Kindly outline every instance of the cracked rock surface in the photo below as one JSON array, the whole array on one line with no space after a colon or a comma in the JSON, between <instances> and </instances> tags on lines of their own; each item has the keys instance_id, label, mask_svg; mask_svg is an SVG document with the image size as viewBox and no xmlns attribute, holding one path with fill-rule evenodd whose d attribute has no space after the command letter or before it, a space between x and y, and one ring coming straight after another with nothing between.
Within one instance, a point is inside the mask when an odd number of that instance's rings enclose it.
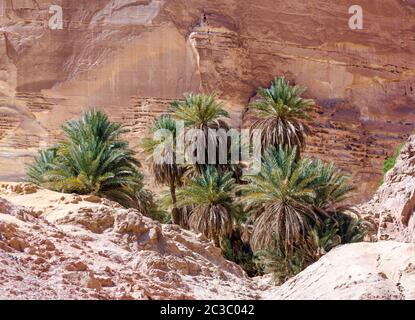
<instances>
[{"instance_id":1,"label":"cracked rock surface","mask_svg":"<svg viewBox=\"0 0 415 320\"><path fill-rule=\"evenodd\" d=\"M378 239L383 240L395 240L415 243L415 146L415 136L411 136L403 146L395 165L387 174L382 185L376 193L371 201L361 206L361 211L375 218L378 223Z\"/></svg>"},{"instance_id":2,"label":"cracked rock surface","mask_svg":"<svg viewBox=\"0 0 415 320\"><path fill-rule=\"evenodd\" d=\"M82 196L62 194L20 184L1 184L0 189L0 298L7 299L231 299L235 300L246 299L415 299L415 245L390 241L346 245L337 248L280 287L273 286L268 276L250 279L239 266L224 259L218 248L201 236L172 225L163 225L145 217L135 210L127 210L110 201Z\"/></svg>"},{"instance_id":3,"label":"cracked rock surface","mask_svg":"<svg viewBox=\"0 0 415 320\"><path fill-rule=\"evenodd\" d=\"M135 210L126 210L111 202L104 200L100 203L89 202L87 197L65 195L43 190L29 194L12 192L13 187L3 184L3 190L0 194L0 298L7 299L217 299L258 299L261 291L260 286L248 278L240 267L224 259L219 249L205 239L175 226L161 224L145 217ZM28 207L13 204L2 197L6 197L15 202L28 205Z\"/></svg>"}]
</instances>

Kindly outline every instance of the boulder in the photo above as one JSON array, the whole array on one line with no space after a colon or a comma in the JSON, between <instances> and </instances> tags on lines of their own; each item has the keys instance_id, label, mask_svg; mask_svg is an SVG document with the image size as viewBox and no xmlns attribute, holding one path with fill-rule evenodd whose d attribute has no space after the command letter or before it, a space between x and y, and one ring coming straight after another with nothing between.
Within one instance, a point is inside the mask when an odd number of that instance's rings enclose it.
<instances>
[{"instance_id":1,"label":"boulder","mask_svg":"<svg viewBox=\"0 0 415 320\"><path fill-rule=\"evenodd\" d=\"M277 288L267 291L261 298L266 299L313 300L415 300L415 244L408 244L389 241L382 241L377 243L361 243L345 245L334 249L321 259L296 276Z\"/></svg>"}]
</instances>

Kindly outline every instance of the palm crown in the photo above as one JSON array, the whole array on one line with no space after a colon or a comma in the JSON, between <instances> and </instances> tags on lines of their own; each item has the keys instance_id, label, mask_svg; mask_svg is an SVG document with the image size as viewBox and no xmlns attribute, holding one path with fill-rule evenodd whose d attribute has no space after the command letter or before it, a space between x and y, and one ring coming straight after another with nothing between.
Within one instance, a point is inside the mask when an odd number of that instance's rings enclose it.
<instances>
[{"instance_id":1,"label":"palm crown","mask_svg":"<svg viewBox=\"0 0 415 320\"><path fill-rule=\"evenodd\" d=\"M265 249L273 245L275 241L284 243L285 249L290 250L303 239L304 235L312 222L318 222L323 215L329 215L335 207L353 189L345 177L330 164L325 164L320 161L305 159L297 161L295 148L289 152L287 149L270 147L264 155L262 171L257 175L248 178L249 183L241 188L243 192L243 200L249 209L255 210L254 227L251 242L255 250Z\"/></svg>"},{"instance_id":2,"label":"palm crown","mask_svg":"<svg viewBox=\"0 0 415 320\"><path fill-rule=\"evenodd\" d=\"M291 86L283 77L274 79L269 89L259 88L258 93L261 98L250 105L252 109L256 110L260 118L252 125L251 129L258 129L262 130L261 139L263 150L270 146L282 146L291 149L297 146L297 152L300 152L305 146L305 137L310 131L306 124L302 120L309 120L310 107L314 104L313 100L300 98L306 89L298 86Z\"/></svg>"},{"instance_id":3,"label":"palm crown","mask_svg":"<svg viewBox=\"0 0 415 320\"><path fill-rule=\"evenodd\" d=\"M188 175L197 175L207 167L206 163L209 158L208 145L217 146L215 151L218 159L220 145L218 137L213 130L224 129L228 131L229 127L223 118L228 118L229 114L224 109L224 105L217 100L217 96L214 94L207 95L203 94L185 94L185 101L177 101L172 104L170 109L171 117L178 121L183 121L185 126L184 130L179 134L186 135L186 154L193 156L199 160L201 155L194 150L193 139L199 139L200 135L193 135L192 129L199 129L203 131L203 135L204 141L197 140L197 143L203 143L205 147L205 153L203 156L205 163L198 163L188 166ZM229 164L220 164L216 163L215 166L222 171L233 170L237 177L240 173L240 169L238 166ZM230 138L228 138L227 147L230 152Z\"/></svg>"},{"instance_id":4,"label":"palm crown","mask_svg":"<svg viewBox=\"0 0 415 320\"><path fill-rule=\"evenodd\" d=\"M189 221L190 227L194 230L202 233L209 238L214 239L217 245L221 237L231 235L233 225L232 214L232 204L233 192L235 181L232 177L233 173L220 174L218 170L212 166L208 166L200 175L188 181L186 185L177 191L178 206L194 206Z\"/></svg>"},{"instance_id":5,"label":"palm crown","mask_svg":"<svg viewBox=\"0 0 415 320\"><path fill-rule=\"evenodd\" d=\"M184 101L179 102L177 101L172 103L170 110L174 119L185 122L185 127L198 128L202 129L206 127L217 128L221 128L226 124L219 119L229 117L228 113L223 108L223 104L217 101L216 95L212 94L211 95L195 94L190 93L185 95Z\"/></svg>"},{"instance_id":6,"label":"palm crown","mask_svg":"<svg viewBox=\"0 0 415 320\"><path fill-rule=\"evenodd\" d=\"M180 184L180 180L185 170L182 166L176 163L176 140L177 134L176 121L172 119L169 115L163 115L156 119L150 131L154 133L159 131L160 136L155 138L147 138L143 139L140 145L144 151L149 157L152 163L152 170L157 184L166 184L175 183Z\"/></svg>"},{"instance_id":7,"label":"palm crown","mask_svg":"<svg viewBox=\"0 0 415 320\"><path fill-rule=\"evenodd\" d=\"M93 194L106 197L117 201L126 206L134 206L137 202L137 193L143 188L142 176L138 169L139 163L134 156L134 152L128 148L128 143L120 139L120 135L125 132L121 125L109 121L106 115L101 112L91 111L85 113L80 120L67 122L62 128L65 138L55 146L47 150L42 151L36 161L28 170L27 175L30 182L61 192L85 194Z\"/></svg>"}]
</instances>

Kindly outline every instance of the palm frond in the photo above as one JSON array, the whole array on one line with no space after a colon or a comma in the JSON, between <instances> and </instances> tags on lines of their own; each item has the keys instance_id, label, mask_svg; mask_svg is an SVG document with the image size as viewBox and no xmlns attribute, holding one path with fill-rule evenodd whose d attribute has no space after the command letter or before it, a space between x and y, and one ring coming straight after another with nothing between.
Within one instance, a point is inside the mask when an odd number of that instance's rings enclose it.
<instances>
[{"instance_id":1,"label":"palm frond","mask_svg":"<svg viewBox=\"0 0 415 320\"><path fill-rule=\"evenodd\" d=\"M145 202L143 198L137 197L143 190L142 176L139 170L140 163L135 157L135 153L128 147L128 143L120 138L125 131L120 124L111 122L105 114L99 111L88 111L78 120L70 120L62 126L64 137L55 147L42 151L32 166L28 167L27 176L31 182L50 189L61 192L84 194L93 194L105 197L130 207L140 207L140 201ZM147 206L141 205L142 210Z\"/></svg>"},{"instance_id":2,"label":"palm frond","mask_svg":"<svg viewBox=\"0 0 415 320\"><path fill-rule=\"evenodd\" d=\"M262 169L259 174L248 178L248 183L240 188L242 192L242 199L247 209L254 210L253 225L251 244L255 251L266 249L276 241L284 243L286 251L292 250L296 245L304 240L307 233L312 225L319 223L329 215L335 212L335 208L339 208L339 204L353 189L347 178L331 164L325 164L318 160L304 159L297 161L296 156L296 148L291 150L280 147L278 148L271 147L264 153Z\"/></svg>"},{"instance_id":3,"label":"palm frond","mask_svg":"<svg viewBox=\"0 0 415 320\"><path fill-rule=\"evenodd\" d=\"M186 127L201 128L205 126L215 127L219 128L224 126L226 124L219 118L226 118L230 115L225 111L222 103L218 102L215 94L208 95L191 93L184 96L184 101L177 101L173 102L170 108L170 112L175 120L184 121Z\"/></svg>"},{"instance_id":4,"label":"palm frond","mask_svg":"<svg viewBox=\"0 0 415 320\"><path fill-rule=\"evenodd\" d=\"M189 225L192 230L203 233L207 237L213 239L218 246L221 237L225 237L231 234L233 225L232 210L232 200L234 196L234 185L235 181L232 177L232 173L220 174L218 170L213 166L209 166L200 176L195 177L187 182L188 183L177 191L177 203L178 207L192 207L192 211L189 218Z\"/></svg>"},{"instance_id":5,"label":"palm frond","mask_svg":"<svg viewBox=\"0 0 415 320\"><path fill-rule=\"evenodd\" d=\"M297 86L292 86L282 77L272 81L270 88L266 89L262 88L258 89L259 100L253 102L249 107L256 111L260 119L253 123L251 127L251 136L255 130L261 130L261 143L264 150L270 146L282 146L291 149L297 146L298 158L300 153L305 147L306 143L305 138L312 132L303 120L310 120L310 116L311 106L314 105L314 101L309 99L303 99L301 96L307 89Z\"/></svg>"}]
</instances>

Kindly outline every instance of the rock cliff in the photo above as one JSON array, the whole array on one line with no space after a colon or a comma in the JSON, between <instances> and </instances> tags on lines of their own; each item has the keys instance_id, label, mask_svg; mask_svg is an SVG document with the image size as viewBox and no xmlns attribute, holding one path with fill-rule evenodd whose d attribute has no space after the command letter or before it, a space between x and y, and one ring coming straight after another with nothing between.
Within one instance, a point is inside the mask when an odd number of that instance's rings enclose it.
<instances>
[{"instance_id":1,"label":"rock cliff","mask_svg":"<svg viewBox=\"0 0 415 320\"><path fill-rule=\"evenodd\" d=\"M265 0L260 1L220 0L92 0L86 1L56 0L52 3L63 8L63 29L52 30L49 26L51 0L0 0L0 180L15 180L22 176L25 163L29 162L38 149L56 140L59 127L64 120L77 116L88 107L106 110L115 121L122 121L130 130L129 139L135 146L152 118L166 109L172 99L180 99L185 91L217 91L232 115L232 124L238 127L246 126L251 119L244 109L259 86L267 86L274 76L284 75L292 81L309 88L307 95L317 101L316 120L313 126L314 135L309 144L308 153L334 161L359 181L359 199L369 199L381 179L381 163L414 128L415 111L415 40L415 2L406 0L359 1L364 13L364 30L350 30L348 23L350 16L348 9L355 2L346 0L331 2L320 0L307 1Z\"/></svg>"},{"instance_id":2,"label":"rock cliff","mask_svg":"<svg viewBox=\"0 0 415 320\"><path fill-rule=\"evenodd\" d=\"M371 201L361 206L363 212L372 216L378 221L378 238L381 240L395 240L415 243L415 147L415 136L411 136L404 145L393 169L388 172L382 185L376 193Z\"/></svg>"}]
</instances>

